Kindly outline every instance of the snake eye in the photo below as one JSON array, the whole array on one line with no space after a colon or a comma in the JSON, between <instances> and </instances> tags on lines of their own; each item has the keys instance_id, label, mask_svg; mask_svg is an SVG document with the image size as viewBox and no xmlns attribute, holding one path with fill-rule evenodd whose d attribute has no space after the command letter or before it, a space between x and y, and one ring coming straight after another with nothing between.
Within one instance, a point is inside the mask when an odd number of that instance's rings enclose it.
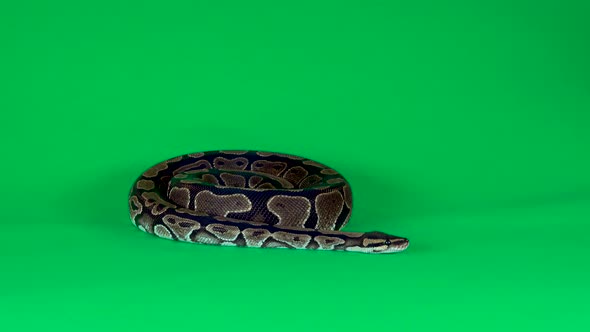
<instances>
[{"instance_id":1,"label":"snake eye","mask_svg":"<svg viewBox=\"0 0 590 332\"><path fill-rule=\"evenodd\" d=\"M385 245L391 245L391 241L389 239L385 241Z\"/></svg>"}]
</instances>

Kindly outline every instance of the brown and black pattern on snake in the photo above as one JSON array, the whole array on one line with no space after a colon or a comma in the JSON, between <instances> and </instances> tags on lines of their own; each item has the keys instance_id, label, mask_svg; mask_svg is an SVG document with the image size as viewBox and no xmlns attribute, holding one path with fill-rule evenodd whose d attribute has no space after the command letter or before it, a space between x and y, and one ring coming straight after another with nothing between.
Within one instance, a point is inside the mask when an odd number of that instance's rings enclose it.
<instances>
[{"instance_id":1,"label":"brown and black pattern on snake","mask_svg":"<svg viewBox=\"0 0 590 332\"><path fill-rule=\"evenodd\" d=\"M311 240L311 236L304 234L295 234L291 232L283 231L276 231L271 236L276 240L285 243L294 248L300 249L304 248L308 245Z\"/></svg>"},{"instance_id":2,"label":"brown and black pattern on snake","mask_svg":"<svg viewBox=\"0 0 590 332\"><path fill-rule=\"evenodd\" d=\"M183 156L179 156L157 164L152 167L144 172L143 176L147 178L151 178L155 177L162 171L168 169L169 164L175 163L176 162L182 160Z\"/></svg>"},{"instance_id":3,"label":"brown and black pattern on snake","mask_svg":"<svg viewBox=\"0 0 590 332\"><path fill-rule=\"evenodd\" d=\"M214 235L205 230L201 229L193 232L189 235L191 243L192 242L194 242L206 244L219 244L225 241L223 241Z\"/></svg>"},{"instance_id":4,"label":"brown and black pattern on snake","mask_svg":"<svg viewBox=\"0 0 590 332\"><path fill-rule=\"evenodd\" d=\"M186 172L191 171L201 171L207 169L211 169L212 167L210 162L206 160L200 160L193 163L190 163L186 165L179 167L172 172L173 175L175 175Z\"/></svg>"},{"instance_id":5,"label":"brown and black pattern on snake","mask_svg":"<svg viewBox=\"0 0 590 332\"><path fill-rule=\"evenodd\" d=\"M155 217L151 215L148 213L143 213L137 217L135 221L135 223L140 230L150 233L154 233L154 231Z\"/></svg>"},{"instance_id":6,"label":"brown and black pattern on snake","mask_svg":"<svg viewBox=\"0 0 590 332\"><path fill-rule=\"evenodd\" d=\"M303 167L299 166L295 166L288 169L282 177L296 186L310 173Z\"/></svg>"},{"instance_id":7,"label":"brown and black pattern on snake","mask_svg":"<svg viewBox=\"0 0 590 332\"><path fill-rule=\"evenodd\" d=\"M318 222L317 229L327 229L331 230L335 228L336 222L342 211L343 207L343 198L339 191L331 191L333 192L323 193L316 196L315 203L316 212L318 216Z\"/></svg>"},{"instance_id":8,"label":"brown and black pattern on snake","mask_svg":"<svg viewBox=\"0 0 590 332\"><path fill-rule=\"evenodd\" d=\"M163 223L170 229L179 240L186 241L190 240L188 237L190 233L201 228L200 223L194 220L180 217L173 215L165 215L162 219Z\"/></svg>"},{"instance_id":9,"label":"brown and black pattern on snake","mask_svg":"<svg viewBox=\"0 0 590 332\"><path fill-rule=\"evenodd\" d=\"M245 194L217 195L210 191L206 190L205 191L201 191L196 195L194 200L195 210L207 213L211 215L226 216L230 213L239 212L245 212L250 211L252 207L252 203Z\"/></svg>"},{"instance_id":10,"label":"brown and black pattern on snake","mask_svg":"<svg viewBox=\"0 0 590 332\"><path fill-rule=\"evenodd\" d=\"M151 180L142 180L144 179L137 181L137 183L136 185L137 189L147 190L151 190L155 188L155 183Z\"/></svg>"},{"instance_id":11,"label":"brown and black pattern on snake","mask_svg":"<svg viewBox=\"0 0 590 332\"><path fill-rule=\"evenodd\" d=\"M266 182L262 184L257 187L257 189L276 189L276 188L273 184Z\"/></svg>"},{"instance_id":12,"label":"brown and black pattern on snake","mask_svg":"<svg viewBox=\"0 0 590 332\"><path fill-rule=\"evenodd\" d=\"M154 232L157 236L169 239L173 239L172 235L168 229L164 226L160 224L158 224L154 226Z\"/></svg>"},{"instance_id":13,"label":"brown and black pattern on snake","mask_svg":"<svg viewBox=\"0 0 590 332\"><path fill-rule=\"evenodd\" d=\"M227 173L221 173L219 176L223 181L226 186L230 187L245 188L246 186L246 179L244 176L235 174Z\"/></svg>"},{"instance_id":14,"label":"brown and black pattern on snake","mask_svg":"<svg viewBox=\"0 0 590 332\"><path fill-rule=\"evenodd\" d=\"M215 224L210 224L205 227L207 231L218 238L223 241L234 241L240 233L240 229L236 226L231 226L219 223L213 223Z\"/></svg>"},{"instance_id":15,"label":"brown and black pattern on snake","mask_svg":"<svg viewBox=\"0 0 590 332\"><path fill-rule=\"evenodd\" d=\"M203 174L200 172L196 173L189 172L185 173L178 174L174 176L173 181L177 181L184 184L199 184L206 183L216 185L220 184L219 180L216 175L207 173Z\"/></svg>"},{"instance_id":16,"label":"brown and black pattern on snake","mask_svg":"<svg viewBox=\"0 0 590 332\"><path fill-rule=\"evenodd\" d=\"M224 157L216 157L213 162L214 166L216 169L225 170L245 170L248 164L248 159L241 157L229 159Z\"/></svg>"},{"instance_id":17,"label":"brown and black pattern on snake","mask_svg":"<svg viewBox=\"0 0 590 332\"><path fill-rule=\"evenodd\" d=\"M283 162L274 162L266 160L259 160L252 163L251 168L252 171L265 173L277 176L283 172L287 167L287 163Z\"/></svg>"},{"instance_id":18,"label":"brown and black pattern on snake","mask_svg":"<svg viewBox=\"0 0 590 332\"><path fill-rule=\"evenodd\" d=\"M248 184L250 188L254 188L264 180L261 176L253 175L255 176L251 176L248 182Z\"/></svg>"},{"instance_id":19,"label":"brown and black pattern on snake","mask_svg":"<svg viewBox=\"0 0 590 332\"><path fill-rule=\"evenodd\" d=\"M214 175L210 174L203 174L201 178L204 182L216 185L219 185L219 180Z\"/></svg>"},{"instance_id":20,"label":"brown and black pattern on snake","mask_svg":"<svg viewBox=\"0 0 590 332\"><path fill-rule=\"evenodd\" d=\"M151 213L154 215L159 215L165 212L169 209L175 209L177 206L174 204L163 199L159 195L154 192L144 192L140 195L144 200L144 206L147 208L151 207Z\"/></svg>"},{"instance_id":21,"label":"brown and black pattern on snake","mask_svg":"<svg viewBox=\"0 0 590 332\"><path fill-rule=\"evenodd\" d=\"M130 216L133 223L136 224L135 220L136 216L141 214L142 212L143 207L139 200L137 196L131 196L129 199L129 204Z\"/></svg>"},{"instance_id":22,"label":"brown and black pattern on snake","mask_svg":"<svg viewBox=\"0 0 590 332\"><path fill-rule=\"evenodd\" d=\"M247 246L254 247L259 247L271 236L271 232L269 230L261 228L246 228L241 232L244 238Z\"/></svg>"},{"instance_id":23,"label":"brown and black pattern on snake","mask_svg":"<svg viewBox=\"0 0 590 332\"><path fill-rule=\"evenodd\" d=\"M170 189L169 193L169 197L171 201L185 208L189 207L191 197L190 196L190 191L188 188L178 187L174 187Z\"/></svg>"},{"instance_id":24,"label":"brown and black pattern on snake","mask_svg":"<svg viewBox=\"0 0 590 332\"><path fill-rule=\"evenodd\" d=\"M147 178L152 178L157 176L159 172L164 170L168 168L168 164L167 162L163 162L154 166L143 173L143 176Z\"/></svg>"},{"instance_id":25,"label":"brown and black pattern on snake","mask_svg":"<svg viewBox=\"0 0 590 332\"><path fill-rule=\"evenodd\" d=\"M278 217L279 221L276 225L288 227L303 228L305 223L310 216L311 208L311 202L306 198L301 196L297 196L275 195L268 200L267 205L268 210Z\"/></svg>"},{"instance_id":26,"label":"brown and black pattern on snake","mask_svg":"<svg viewBox=\"0 0 590 332\"><path fill-rule=\"evenodd\" d=\"M314 241L318 244L320 249L327 250L333 250L335 246L341 245L345 243L346 241L341 238L337 237L321 235L319 235L314 237Z\"/></svg>"},{"instance_id":27,"label":"brown and black pattern on snake","mask_svg":"<svg viewBox=\"0 0 590 332\"><path fill-rule=\"evenodd\" d=\"M302 180L300 184L299 182L299 188L308 188L318 184L322 182L322 177L319 176L314 174L315 175L311 175Z\"/></svg>"},{"instance_id":28,"label":"brown and black pattern on snake","mask_svg":"<svg viewBox=\"0 0 590 332\"><path fill-rule=\"evenodd\" d=\"M302 164L308 165L322 169L326 169L329 167L325 165L315 161L310 160L306 160L302 162L304 163Z\"/></svg>"}]
</instances>

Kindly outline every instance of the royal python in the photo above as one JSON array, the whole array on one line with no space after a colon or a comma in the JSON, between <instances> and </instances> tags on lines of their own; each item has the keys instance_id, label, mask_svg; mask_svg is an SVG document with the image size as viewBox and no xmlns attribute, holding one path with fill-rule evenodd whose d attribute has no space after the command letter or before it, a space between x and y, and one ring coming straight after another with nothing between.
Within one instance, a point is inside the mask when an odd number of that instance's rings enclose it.
<instances>
[{"instance_id":1,"label":"royal python","mask_svg":"<svg viewBox=\"0 0 590 332\"><path fill-rule=\"evenodd\" d=\"M256 151L210 151L184 155L161 162L146 170L134 183L128 198L131 221L141 230L165 238L189 242L230 246L338 250L368 253L390 253L402 251L408 247L409 241L405 238L378 232L345 232L339 231L350 219L352 208L352 193L349 183L334 169L314 161L293 155Z\"/></svg>"}]
</instances>

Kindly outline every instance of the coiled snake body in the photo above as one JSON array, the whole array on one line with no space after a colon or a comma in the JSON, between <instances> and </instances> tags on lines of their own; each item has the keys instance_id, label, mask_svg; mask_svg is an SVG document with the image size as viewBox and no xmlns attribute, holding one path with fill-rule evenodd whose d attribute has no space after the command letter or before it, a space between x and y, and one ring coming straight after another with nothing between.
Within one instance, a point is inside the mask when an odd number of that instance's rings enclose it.
<instances>
[{"instance_id":1,"label":"coiled snake body","mask_svg":"<svg viewBox=\"0 0 590 332\"><path fill-rule=\"evenodd\" d=\"M349 220L352 209L352 194L349 183L337 172L325 165L298 156L256 151L210 151L184 155L159 163L145 171L134 183L129 195L129 209L132 222L140 229L164 238L197 243L233 246L287 248L355 251L366 253L391 253L405 250L409 243L407 239L379 232L345 232L339 231Z\"/></svg>"}]
</instances>

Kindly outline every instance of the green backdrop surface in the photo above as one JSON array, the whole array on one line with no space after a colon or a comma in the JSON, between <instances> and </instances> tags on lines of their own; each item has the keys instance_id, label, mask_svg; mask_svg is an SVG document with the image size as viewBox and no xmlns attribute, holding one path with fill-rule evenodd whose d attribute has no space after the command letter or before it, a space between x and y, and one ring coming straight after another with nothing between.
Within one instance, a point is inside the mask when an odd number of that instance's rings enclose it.
<instances>
[{"instance_id":1,"label":"green backdrop surface","mask_svg":"<svg viewBox=\"0 0 590 332\"><path fill-rule=\"evenodd\" d=\"M590 133L590 7L587 2L551 1L299 1L295 2L183 1L17 1L0 5L0 169L2 176L0 231L0 330L5 331L465 331L580 331L589 329ZM347 176L354 193L355 207L348 231L378 230L410 238L411 246L405 253L379 256L350 253L216 247L166 241L139 231L129 221L126 198L132 182L146 168L166 158L195 151L246 148L297 154L328 164Z\"/></svg>"}]
</instances>

